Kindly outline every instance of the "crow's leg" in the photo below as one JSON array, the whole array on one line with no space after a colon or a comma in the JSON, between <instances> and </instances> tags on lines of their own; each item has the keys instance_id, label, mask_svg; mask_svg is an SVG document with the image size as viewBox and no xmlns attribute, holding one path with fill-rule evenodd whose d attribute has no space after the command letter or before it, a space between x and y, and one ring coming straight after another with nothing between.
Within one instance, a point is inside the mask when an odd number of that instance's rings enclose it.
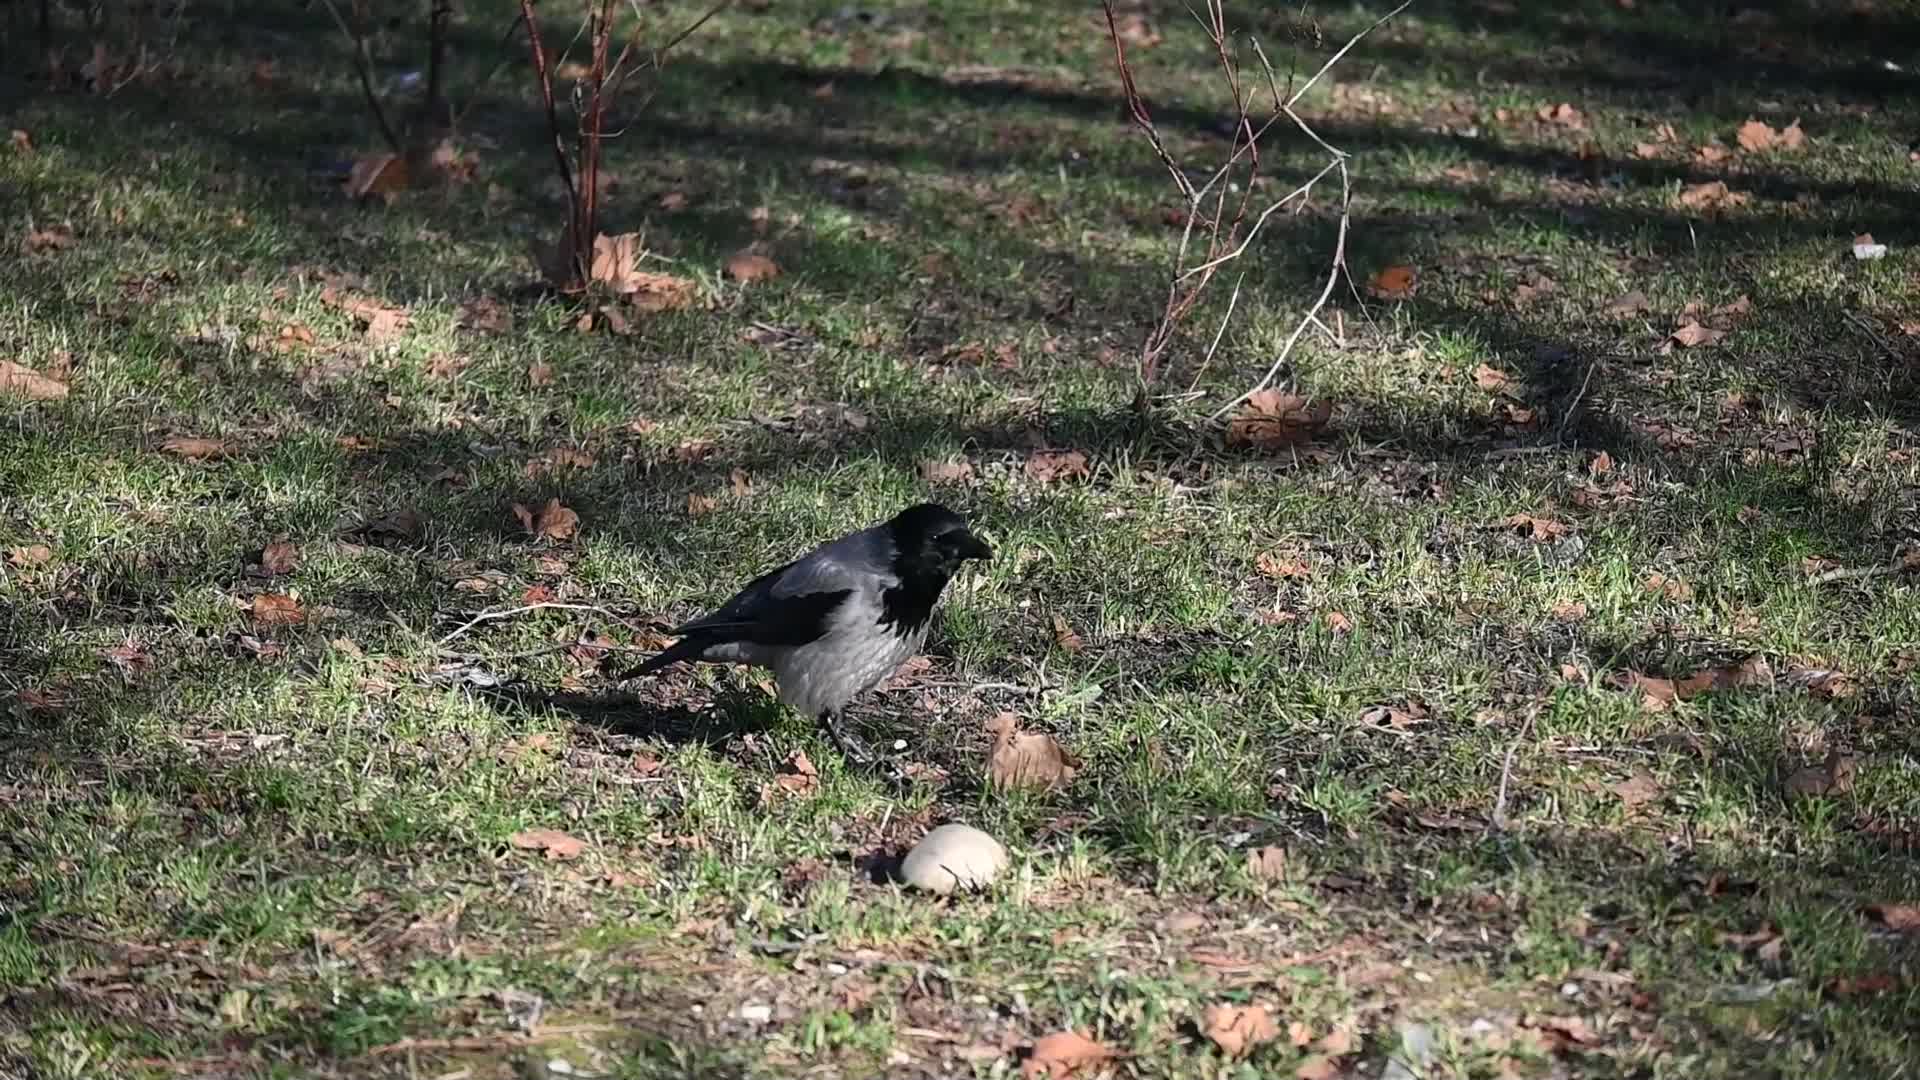
<instances>
[{"instance_id":1,"label":"crow's leg","mask_svg":"<svg viewBox=\"0 0 1920 1080\"><path fill-rule=\"evenodd\" d=\"M899 762L890 757L882 761L868 744L845 728L842 716L830 710L822 713L819 719L829 738L850 762L863 768L874 769L880 781L897 795L905 795L912 785Z\"/></svg>"},{"instance_id":2,"label":"crow's leg","mask_svg":"<svg viewBox=\"0 0 1920 1080\"><path fill-rule=\"evenodd\" d=\"M847 759L860 766L871 766L876 761L872 749L863 741L845 728L842 716L832 709L820 713L819 721L831 741Z\"/></svg>"}]
</instances>

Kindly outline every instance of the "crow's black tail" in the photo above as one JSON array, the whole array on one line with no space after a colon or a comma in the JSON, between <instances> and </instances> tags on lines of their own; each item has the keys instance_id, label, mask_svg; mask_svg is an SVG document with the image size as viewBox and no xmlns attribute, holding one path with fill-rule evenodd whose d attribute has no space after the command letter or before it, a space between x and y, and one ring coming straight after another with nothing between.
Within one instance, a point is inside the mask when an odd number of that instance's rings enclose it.
<instances>
[{"instance_id":1,"label":"crow's black tail","mask_svg":"<svg viewBox=\"0 0 1920 1080\"><path fill-rule=\"evenodd\" d=\"M712 642L691 636L684 638L672 646L618 677L618 681L632 680L654 672L669 665L685 660L696 659Z\"/></svg>"}]
</instances>

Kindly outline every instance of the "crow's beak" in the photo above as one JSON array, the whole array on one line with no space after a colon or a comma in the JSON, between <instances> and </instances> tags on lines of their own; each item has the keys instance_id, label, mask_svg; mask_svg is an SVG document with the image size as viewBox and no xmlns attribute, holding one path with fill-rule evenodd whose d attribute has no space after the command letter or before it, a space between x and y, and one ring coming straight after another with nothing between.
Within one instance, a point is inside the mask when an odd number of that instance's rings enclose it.
<instances>
[{"instance_id":1,"label":"crow's beak","mask_svg":"<svg viewBox=\"0 0 1920 1080\"><path fill-rule=\"evenodd\" d=\"M992 548L974 534L969 531L963 533L956 551L964 559L992 560L993 552Z\"/></svg>"}]
</instances>

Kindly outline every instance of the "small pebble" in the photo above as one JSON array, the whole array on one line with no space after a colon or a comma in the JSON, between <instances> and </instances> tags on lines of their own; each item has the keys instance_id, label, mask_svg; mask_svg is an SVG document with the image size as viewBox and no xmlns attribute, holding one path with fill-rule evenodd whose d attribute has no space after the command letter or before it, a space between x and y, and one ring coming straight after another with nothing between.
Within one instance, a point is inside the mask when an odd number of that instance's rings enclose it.
<instances>
[{"instance_id":1,"label":"small pebble","mask_svg":"<svg viewBox=\"0 0 1920 1080\"><path fill-rule=\"evenodd\" d=\"M846 974L849 970L845 965L835 962L826 964L826 969L828 973L836 976Z\"/></svg>"},{"instance_id":2,"label":"small pebble","mask_svg":"<svg viewBox=\"0 0 1920 1080\"><path fill-rule=\"evenodd\" d=\"M938 894L947 894L958 888L980 888L992 883L1009 862L1007 852L999 842L985 832L972 827L956 823L944 825L933 830L912 849L901 864L901 877L911 886Z\"/></svg>"},{"instance_id":3,"label":"small pebble","mask_svg":"<svg viewBox=\"0 0 1920 1080\"><path fill-rule=\"evenodd\" d=\"M903 739L895 739L892 744L892 749L897 752L907 749L907 742Z\"/></svg>"},{"instance_id":4,"label":"small pebble","mask_svg":"<svg viewBox=\"0 0 1920 1080\"><path fill-rule=\"evenodd\" d=\"M766 1023L772 1018L773 1012L772 1006L761 1004L751 1004L740 1007L738 1015L741 1019L755 1023Z\"/></svg>"},{"instance_id":5,"label":"small pebble","mask_svg":"<svg viewBox=\"0 0 1920 1080\"><path fill-rule=\"evenodd\" d=\"M547 1071L552 1074L559 1075L572 1075L575 1071L571 1063L562 1058L551 1058L546 1064Z\"/></svg>"}]
</instances>

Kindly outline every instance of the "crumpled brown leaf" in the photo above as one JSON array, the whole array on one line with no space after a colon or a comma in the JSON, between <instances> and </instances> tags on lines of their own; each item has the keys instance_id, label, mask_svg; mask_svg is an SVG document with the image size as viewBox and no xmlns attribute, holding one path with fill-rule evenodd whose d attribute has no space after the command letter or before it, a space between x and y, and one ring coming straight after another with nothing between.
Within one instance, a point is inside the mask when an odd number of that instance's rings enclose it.
<instances>
[{"instance_id":1,"label":"crumpled brown leaf","mask_svg":"<svg viewBox=\"0 0 1920 1080\"><path fill-rule=\"evenodd\" d=\"M1022 1080L1063 1080L1080 1070L1112 1059L1115 1055L1114 1051L1100 1043L1072 1031L1065 1031L1043 1037L1036 1042L1022 1068Z\"/></svg>"},{"instance_id":2,"label":"crumpled brown leaf","mask_svg":"<svg viewBox=\"0 0 1920 1080\"><path fill-rule=\"evenodd\" d=\"M1324 428L1331 416L1332 403L1325 399L1310 401L1304 397L1265 388L1249 396L1240 412L1228 422L1227 441L1230 445L1243 445L1266 449L1284 448L1308 442Z\"/></svg>"},{"instance_id":3,"label":"crumpled brown leaf","mask_svg":"<svg viewBox=\"0 0 1920 1080\"><path fill-rule=\"evenodd\" d=\"M1240 1057L1255 1047L1279 1037L1281 1032L1264 1005L1242 1005L1218 1004L1209 1007L1205 1012L1201 1028L1202 1033L1225 1053L1234 1057Z\"/></svg>"},{"instance_id":4,"label":"crumpled brown leaf","mask_svg":"<svg viewBox=\"0 0 1920 1080\"><path fill-rule=\"evenodd\" d=\"M1018 731L1018 715L1010 711L998 713L985 727L995 737L987 762L988 778L993 785L1004 789L1023 788L1054 790L1069 784L1078 772L1079 762L1066 752L1051 735Z\"/></svg>"}]
</instances>

